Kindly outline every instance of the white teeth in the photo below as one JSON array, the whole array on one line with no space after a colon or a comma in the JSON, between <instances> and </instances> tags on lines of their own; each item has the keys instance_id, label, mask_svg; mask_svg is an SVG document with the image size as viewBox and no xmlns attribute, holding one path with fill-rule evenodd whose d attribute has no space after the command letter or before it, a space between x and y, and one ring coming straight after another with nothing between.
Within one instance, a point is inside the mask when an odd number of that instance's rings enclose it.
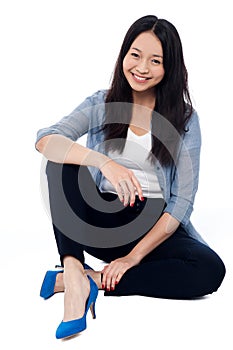
<instances>
[{"instance_id":1,"label":"white teeth","mask_svg":"<svg viewBox=\"0 0 233 350\"><path fill-rule=\"evenodd\" d=\"M146 79L147 78L140 77L134 74L135 78L141 81L145 81Z\"/></svg>"}]
</instances>

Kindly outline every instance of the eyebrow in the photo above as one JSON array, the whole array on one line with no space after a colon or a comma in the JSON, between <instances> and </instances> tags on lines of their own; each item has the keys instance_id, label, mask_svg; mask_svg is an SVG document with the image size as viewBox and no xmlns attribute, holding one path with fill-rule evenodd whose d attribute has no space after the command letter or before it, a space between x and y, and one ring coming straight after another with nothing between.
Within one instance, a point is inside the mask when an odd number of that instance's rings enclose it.
<instances>
[{"instance_id":1,"label":"eyebrow","mask_svg":"<svg viewBox=\"0 0 233 350\"><path fill-rule=\"evenodd\" d=\"M135 50L141 53L142 51L140 49L133 47L131 49ZM151 55L154 57L158 57L163 58L163 56L156 54Z\"/></svg>"}]
</instances>

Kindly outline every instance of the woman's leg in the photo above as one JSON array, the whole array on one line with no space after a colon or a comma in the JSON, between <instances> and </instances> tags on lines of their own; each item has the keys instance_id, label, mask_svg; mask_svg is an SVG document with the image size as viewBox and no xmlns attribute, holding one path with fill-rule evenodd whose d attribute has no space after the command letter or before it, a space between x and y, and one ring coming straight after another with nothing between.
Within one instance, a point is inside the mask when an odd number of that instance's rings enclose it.
<instances>
[{"instance_id":1,"label":"woman's leg","mask_svg":"<svg viewBox=\"0 0 233 350\"><path fill-rule=\"evenodd\" d=\"M109 237L109 232L119 225L119 231L117 235L114 233L111 237L117 236L118 240L120 235L125 239L125 235L122 232L122 224L126 227L128 223L132 223L137 216L141 213L147 201L142 202L137 198L135 208L125 207L117 199L117 195L109 194L101 194L96 188L96 186L87 168L69 164L70 165L54 163L49 161L46 170L48 182L50 206L54 232L62 266L63 266L65 256L71 256L84 264L84 249L95 256L103 252L103 260L108 261L108 254L110 258L114 252L121 254L122 249L114 249L97 248L80 242L88 243L88 234L90 235L89 240L94 239L94 243L101 246L101 242L106 243L102 237L106 237L107 241L110 245L113 243ZM88 271L100 289L101 287L101 275L92 271ZM61 274L57 275L56 291L62 291L64 287ZM104 228L105 236L99 236L100 228ZM141 226L144 227L144 221L151 221L144 218L142 223L137 224L137 228ZM160 208L164 204L159 201L155 208ZM127 243L123 249L129 249ZM90 226L95 231L88 231ZM111 207L112 212L107 211ZM150 208L150 204L146 209Z\"/></svg>"},{"instance_id":2,"label":"woman's leg","mask_svg":"<svg viewBox=\"0 0 233 350\"><path fill-rule=\"evenodd\" d=\"M179 299L188 299L203 296L215 292L220 286L225 275L225 267L222 261L216 253L207 246L189 237L182 228L179 228L175 234L163 243L142 260L140 264L127 271L114 291L105 292L105 295L113 296L128 295L140 295L153 297ZM115 247L112 258L116 258L117 252Z\"/></svg>"},{"instance_id":3,"label":"woman's leg","mask_svg":"<svg viewBox=\"0 0 233 350\"><path fill-rule=\"evenodd\" d=\"M63 260L64 265L63 280L65 292L64 297L64 312L63 321L67 321L75 319L78 319L82 317L85 311L86 299L87 301L90 291L90 285L86 275L84 271L83 265L81 264L79 260L71 256L65 256Z\"/></svg>"},{"instance_id":4,"label":"woman's leg","mask_svg":"<svg viewBox=\"0 0 233 350\"><path fill-rule=\"evenodd\" d=\"M90 292L90 285L84 270L83 264L84 262L83 245L76 240L73 232L69 232L69 228L72 231L73 226L66 225L69 220L69 214L73 212L78 216L85 220L85 204L80 193L78 183L78 175L79 167L59 164L51 162L48 162L46 170L48 182L50 206L52 221L59 254L60 254L61 263L64 268L63 274L57 274L57 282L55 286L55 291L65 291L64 298L64 314L63 321L67 321L79 318L83 316L85 309L86 301ZM76 226L77 236L83 228L83 221L80 219L80 227Z\"/></svg>"},{"instance_id":5,"label":"woman's leg","mask_svg":"<svg viewBox=\"0 0 233 350\"><path fill-rule=\"evenodd\" d=\"M187 236L184 230L180 228L172 236L144 258L140 264L127 271L118 285L116 286L115 291L106 292L106 295L127 295L136 294L156 297L173 298L193 298L211 293L218 289L225 275L225 267L221 260L215 252L205 245ZM53 224L57 243L62 263L65 256L71 256L79 261L83 264L84 259L83 250L104 261L109 262L128 253L138 241L112 248L97 248L88 246L78 243L79 238L73 240L62 233L56 226L62 226L60 220L64 220L64 209L57 204L61 202L58 195L57 184L59 164L51 163L47 168L48 180L50 191L50 200L52 216L57 225ZM65 187L66 196L69 200L69 204L74 212L85 221L88 211L88 216L94 223L105 222L108 228L108 217L112 218L114 215L107 215L104 213L96 215L95 210L90 209L86 210L86 203L81 194L79 186L77 186L77 175L79 170L79 166L68 165L63 166L63 187ZM129 207L125 209L124 217L136 217L135 209ZM85 186L91 187L96 186L88 172L85 176ZM85 227L81 225L77 230L79 234L82 229L85 233ZM97 274L99 280L101 275ZM51 178L56 179L51 182Z\"/></svg>"},{"instance_id":6,"label":"woman's leg","mask_svg":"<svg viewBox=\"0 0 233 350\"><path fill-rule=\"evenodd\" d=\"M85 214L85 207L84 207L77 183L79 167L55 163L48 161L46 171L48 183L49 195L50 208L53 227L58 250L62 266L63 266L63 259L66 255L76 257L83 265L84 261L83 246L76 240L72 236L69 231L70 227L68 226L69 218L69 213L75 209L78 215L82 218ZM77 233L82 230L81 224L77 229Z\"/></svg>"},{"instance_id":7,"label":"woman's leg","mask_svg":"<svg viewBox=\"0 0 233 350\"><path fill-rule=\"evenodd\" d=\"M69 164L61 164L48 162L46 171L47 175L49 192L50 208L54 231L58 249L62 264L64 256L69 255L76 257L80 262L84 263L84 256L83 252L85 246L100 247L114 245L114 236L120 237L125 237L122 233L122 225L127 228L127 224L133 222L143 208L145 204L141 202L141 207L138 211L131 208L125 208L117 199L117 195L111 194L101 194L97 188L87 168ZM117 236L114 230L119 225L119 231Z\"/></svg>"}]
</instances>

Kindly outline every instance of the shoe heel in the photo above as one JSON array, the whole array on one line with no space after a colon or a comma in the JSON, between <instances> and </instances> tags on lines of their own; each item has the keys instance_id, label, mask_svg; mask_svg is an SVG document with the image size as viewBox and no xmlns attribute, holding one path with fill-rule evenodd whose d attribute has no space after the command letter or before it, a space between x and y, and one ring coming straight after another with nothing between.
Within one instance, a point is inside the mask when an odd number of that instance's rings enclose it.
<instances>
[{"instance_id":1,"label":"shoe heel","mask_svg":"<svg viewBox=\"0 0 233 350\"><path fill-rule=\"evenodd\" d=\"M63 273L63 270L52 271L50 270L46 272L41 288L40 292L40 296L45 299L47 299L54 295L54 290L56 282L56 278L58 273Z\"/></svg>"},{"instance_id":2,"label":"shoe heel","mask_svg":"<svg viewBox=\"0 0 233 350\"><path fill-rule=\"evenodd\" d=\"M94 302L90 305L90 309L92 314L93 319L97 318L96 317L95 306L95 302Z\"/></svg>"}]
</instances>

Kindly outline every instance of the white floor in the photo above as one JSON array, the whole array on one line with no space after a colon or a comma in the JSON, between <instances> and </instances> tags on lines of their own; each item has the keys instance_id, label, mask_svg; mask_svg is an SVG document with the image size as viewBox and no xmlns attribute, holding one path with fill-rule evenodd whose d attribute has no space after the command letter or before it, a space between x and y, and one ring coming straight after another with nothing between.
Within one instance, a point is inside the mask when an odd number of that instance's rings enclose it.
<instances>
[{"instance_id":1,"label":"white floor","mask_svg":"<svg viewBox=\"0 0 233 350\"><path fill-rule=\"evenodd\" d=\"M19 232L9 230L5 232L1 254L2 262L1 267L1 303L0 307L1 319L1 330L0 347L5 350L14 348L51 349L96 349L138 349L179 350L214 349L233 350L232 329L232 294L233 290L232 277L233 268L232 259L232 244L231 227L220 228L216 219L217 215L204 213L193 218L207 233L209 243L218 251L227 266L227 274L224 282L218 292L201 300L189 301L165 300L148 298L136 296L128 297L105 297L100 291L96 306L97 318L92 320L90 312L87 319L88 325L87 330L75 338L65 341L55 340L55 330L62 318L63 306L63 294L58 294L46 301L42 300L39 296L40 287L45 271L59 262L55 244L49 222L43 210L38 209L37 216L37 222L32 232L29 226ZM101 263L87 255L87 262L96 268L100 267ZM9 255L8 246L14 242ZM227 211L223 213L227 216Z\"/></svg>"}]
</instances>

